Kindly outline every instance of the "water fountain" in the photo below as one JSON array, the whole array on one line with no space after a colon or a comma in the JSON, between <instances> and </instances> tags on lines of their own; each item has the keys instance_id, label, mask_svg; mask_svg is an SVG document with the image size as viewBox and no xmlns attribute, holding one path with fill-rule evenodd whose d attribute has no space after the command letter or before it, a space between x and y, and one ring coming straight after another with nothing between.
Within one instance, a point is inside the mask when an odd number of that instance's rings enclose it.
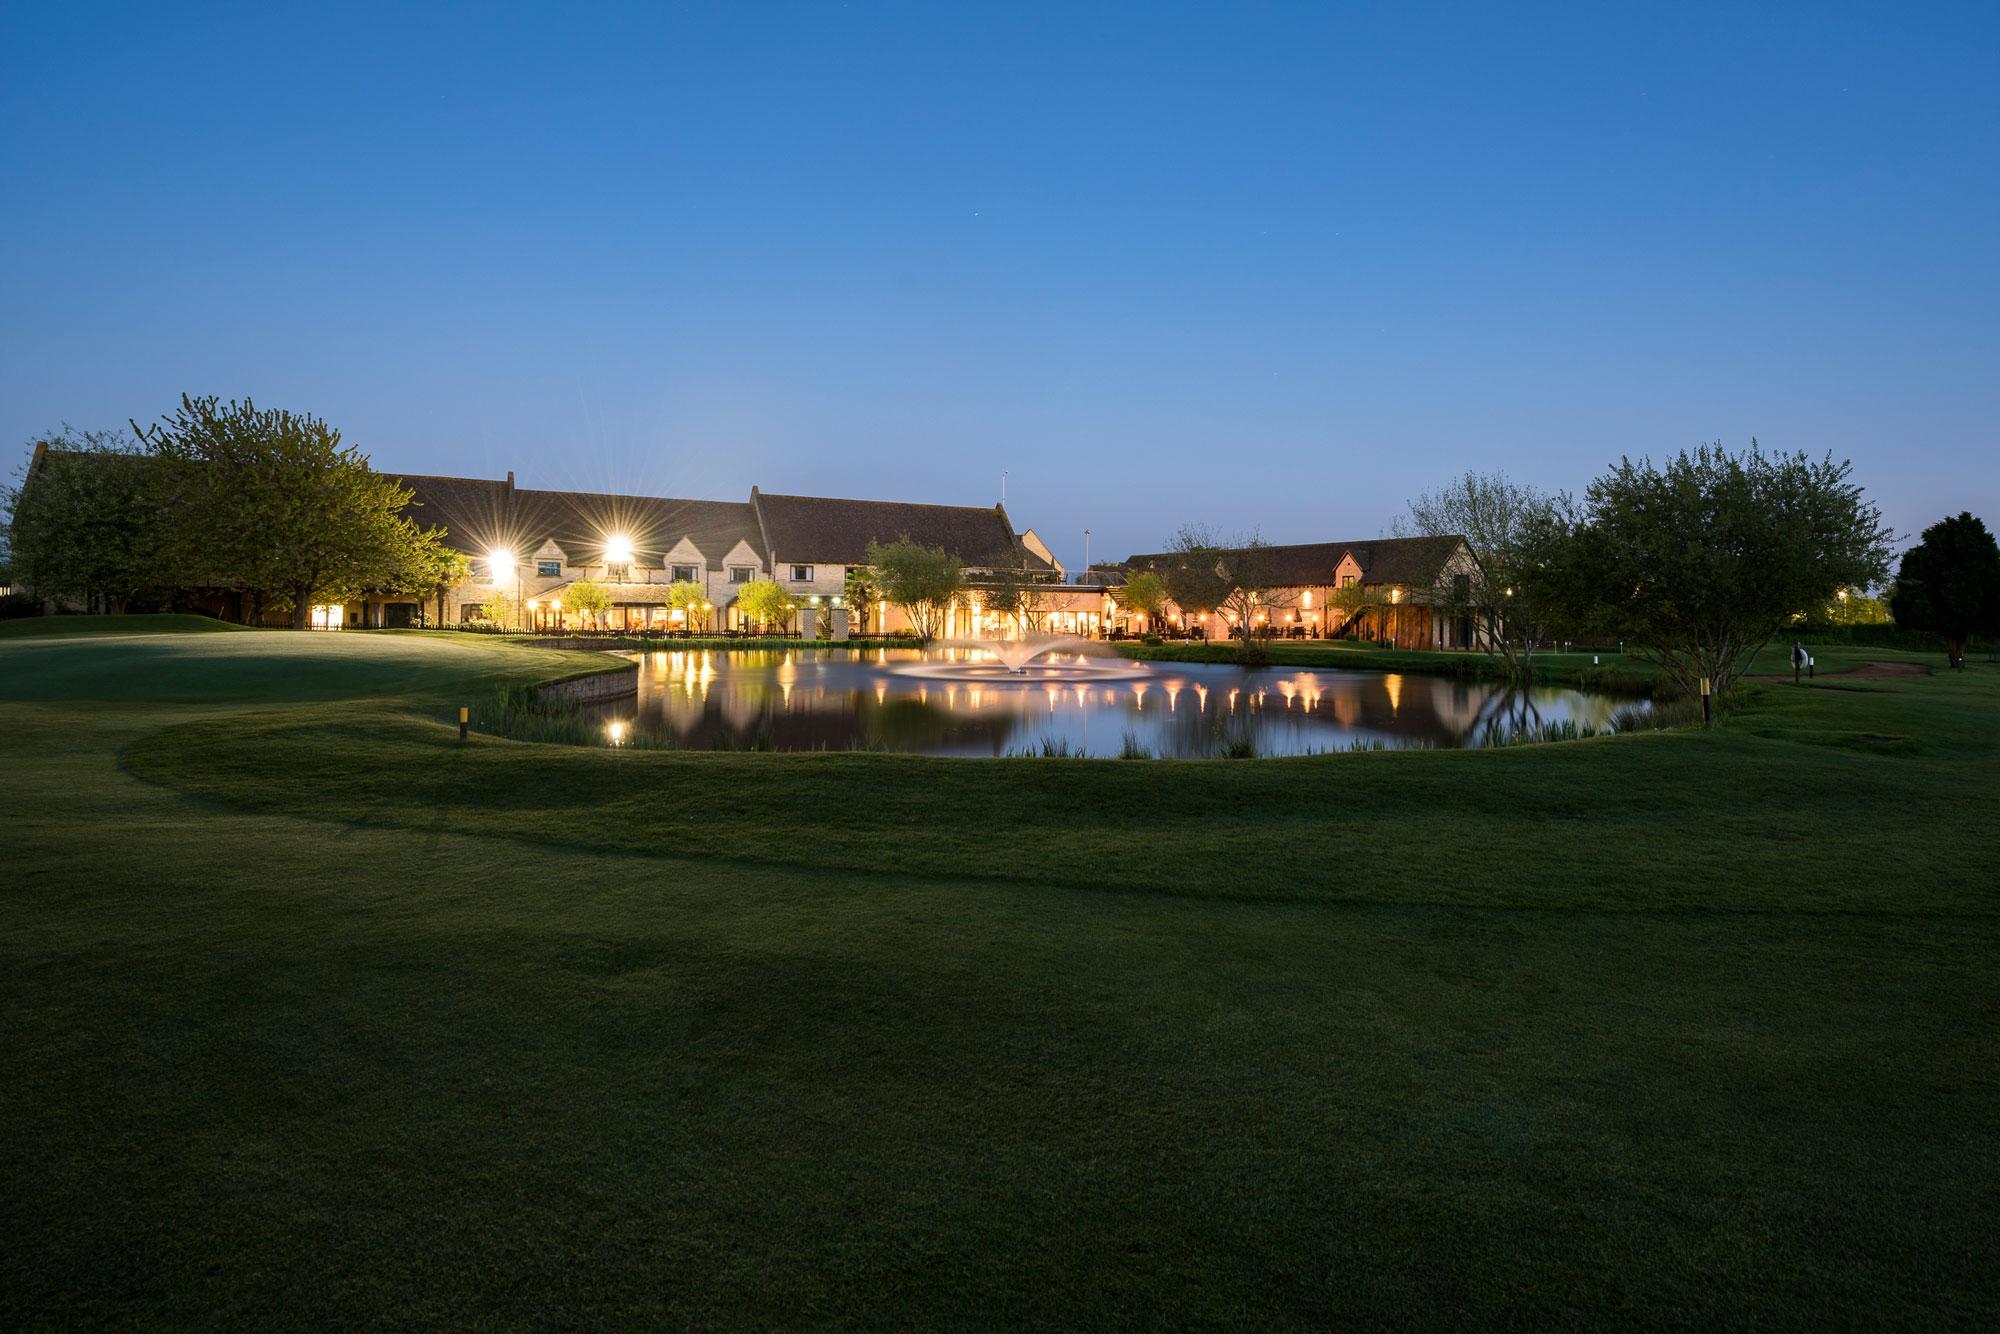
<instances>
[{"instance_id":1,"label":"water fountain","mask_svg":"<svg viewBox=\"0 0 2000 1334\"><path fill-rule=\"evenodd\" d=\"M990 654L991 660L935 660L898 664L890 669L902 675L986 684L1082 683L1131 679L1148 675L1150 670L1141 664L1102 655L1101 646L1076 636L1047 636L1034 638L954 641L943 646L947 651L960 650ZM1086 654L1100 655L1087 662Z\"/></svg>"}]
</instances>

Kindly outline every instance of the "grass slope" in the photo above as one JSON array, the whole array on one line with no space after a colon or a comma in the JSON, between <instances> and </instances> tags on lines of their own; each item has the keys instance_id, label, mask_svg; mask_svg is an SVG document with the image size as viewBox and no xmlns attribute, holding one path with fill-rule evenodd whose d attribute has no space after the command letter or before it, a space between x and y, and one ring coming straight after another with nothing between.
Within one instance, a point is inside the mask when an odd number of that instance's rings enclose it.
<instances>
[{"instance_id":1,"label":"grass slope","mask_svg":"<svg viewBox=\"0 0 2000 1334\"><path fill-rule=\"evenodd\" d=\"M267 634L0 645L0 747L15 802L0 837L8 931L0 936L1 1310L12 1324L1188 1324L1989 1323L2000 1295L1985 1249L2000 1124L1994 980L2000 673L1757 687L1728 730L1504 751L1189 764L594 752L455 738L450 706L509 683L575 672L588 659L428 636Z\"/></svg>"},{"instance_id":2,"label":"grass slope","mask_svg":"<svg viewBox=\"0 0 2000 1334\"><path fill-rule=\"evenodd\" d=\"M0 639L94 637L136 635L205 633L246 631L248 627L195 615L162 613L118 616L63 615L31 617L0 621Z\"/></svg>"}]
</instances>

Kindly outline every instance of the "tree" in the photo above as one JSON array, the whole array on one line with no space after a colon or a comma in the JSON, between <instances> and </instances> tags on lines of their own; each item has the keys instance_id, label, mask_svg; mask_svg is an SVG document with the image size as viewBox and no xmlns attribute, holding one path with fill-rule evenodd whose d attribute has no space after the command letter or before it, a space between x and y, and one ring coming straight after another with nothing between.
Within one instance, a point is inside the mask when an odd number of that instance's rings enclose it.
<instances>
[{"instance_id":1,"label":"tree","mask_svg":"<svg viewBox=\"0 0 2000 1334\"><path fill-rule=\"evenodd\" d=\"M1210 529L1202 525L1189 524L1182 527L1169 541L1167 561L1155 570L1173 602L1187 615L1198 616L1218 611L1229 592L1229 583L1223 571L1223 548Z\"/></svg>"},{"instance_id":2,"label":"tree","mask_svg":"<svg viewBox=\"0 0 2000 1334\"><path fill-rule=\"evenodd\" d=\"M1727 694L1755 656L1799 611L1831 600L1840 588L1874 586L1887 571L1888 537L1877 510L1850 481L1851 463L1798 455L1765 455L1753 440L1747 452L1733 455L1717 444L1682 453L1661 466L1625 459L1590 485L1580 506L1559 500L1525 540L1519 593L1572 633L1610 635L1628 641L1690 696L1706 678L1717 696Z\"/></svg>"},{"instance_id":3,"label":"tree","mask_svg":"<svg viewBox=\"0 0 2000 1334\"><path fill-rule=\"evenodd\" d=\"M778 583L768 579L757 579L740 586L737 596L738 606L745 618L767 629L773 625L784 627L798 604Z\"/></svg>"},{"instance_id":4,"label":"tree","mask_svg":"<svg viewBox=\"0 0 2000 1334\"><path fill-rule=\"evenodd\" d=\"M1166 585L1159 575L1149 570L1143 570L1129 576L1115 592L1115 601L1127 610L1145 617L1149 629L1157 626L1168 600Z\"/></svg>"},{"instance_id":5,"label":"tree","mask_svg":"<svg viewBox=\"0 0 2000 1334\"><path fill-rule=\"evenodd\" d=\"M1015 552L1007 552L994 557L988 564L990 573L981 579L978 591L983 610L1013 620L1022 634L1040 633L1045 628L1053 601L1049 584L1022 568Z\"/></svg>"},{"instance_id":6,"label":"tree","mask_svg":"<svg viewBox=\"0 0 2000 1334\"><path fill-rule=\"evenodd\" d=\"M844 576L843 599L856 618L855 631L859 633L867 633L869 612L881 599L872 569L866 566L850 566Z\"/></svg>"},{"instance_id":7,"label":"tree","mask_svg":"<svg viewBox=\"0 0 2000 1334\"><path fill-rule=\"evenodd\" d=\"M1975 633L2000 633L2000 545L1979 518L1962 511L1925 529L1918 544L1903 555L1889 605L1898 626L1939 634L1944 639L1950 666L1963 670L1967 640Z\"/></svg>"},{"instance_id":8,"label":"tree","mask_svg":"<svg viewBox=\"0 0 2000 1334\"><path fill-rule=\"evenodd\" d=\"M600 629L604 627L604 618L612 606L611 596L603 584L588 579L576 579L564 590L563 599L566 609L576 612L581 619L588 622L589 628Z\"/></svg>"},{"instance_id":9,"label":"tree","mask_svg":"<svg viewBox=\"0 0 2000 1334\"><path fill-rule=\"evenodd\" d=\"M967 581L962 562L941 548L922 546L906 536L891 544L869 543L866 562L872 567L884 597L904 609L919 642L927 643L937 638L943 631L951 604L967 590Z\"/></svg>"},{"instance_id":10,"label":"tree","mask_svg":"<svg viewBox=\"0 0 2000 1334\"><path fill-rule=\"evenodd\" d=\"M1296 593L1281 582L1272 566L1269 546L1254 534L1224 552L1223 569L1230 588L1222 600L1221 609L1232 621L1246 656L1250 655L1253 637L1269 637L1276 613L1293 605Z\"/></svg>"},{"instance_id":11,"label":"tree","mask_svg":"<svg viewBox=\"0 0 2000 1334\"><path fill-rule=\"evenodd\" d=\"M1887 625L1893 620L1885 597L1872 596L1862 589L1843 589L1837 591L1833 600L1817 610L1802 617L1804 624L1831 626Z\"/></svg>"},{"instance_id":12,"label":"tree","mask_svg":"<svg viewBox=\"0 0 2000 1334\"><path fill-rule=\"evenodd\" d=\"M480 605L479 618L493 625L505 628L519 626L519 605L511 593L494 589Z\"/></svg>"},{"instance_id":13,"label":"tree","mask_svg":"<svg viewBox=\"0 0 2000 1334\"><path fill-rule=\"evenodd\" d=\"M667 594L668 604L671 609L682 612L686 628L691 631L706 630L709 603L706 592L700 583L692 580L682 580L671 585Z\"/></svg>"},{"instance_id":14,"label":"tree","mask_svg":"<svg viewBox=\"0 0 2000 1334\"><path fill-rule=\"evenodd\" d=\"M450 588L470 576L470 563L465 555L445 544L445 530L436 527L417 531L395 553L389 569L372 590L383 595L416 597L421 607L428 599L436 598L441 622L443 615L443 601Z\"/></svg>"},{"instance_id":15,"label":"tree","mask_svg":"<svg viewBox=\"0 0 2000 1334\"><path fill-rule=\"evenodd\" d=\"M1294 592L1278 581L1268 546L1256 533L1226 544L1218 543L1209 529L1201 525L1185 525L1168 546L1171 554L1167 567L1159 572L1174 601L1190 613L1221 611L1226 617L1246 656L1251 656L1253 638L1270 633L1270 616L1292 604Z\"/></svg>"},{"instance_id":16,"label":"tree","mask_svg":"<svg viewBox=\"0 0 2000 1334\"><path fill-rule=\"evenodd\" d=\"M1358 625L1369 612L1392 605L1390 590L1380 585L1365 584L1357 582L1333 589L1327 596L1326 603L1328 611L1343 611L1347 615L1336 630L1344 631L1347 626Z\"/></svg>"},{"instance_id":17,"label":"tree","mask_svg":"<svg viewBox=\"0 0 2000 1334\"><path fill-rule=\"evenodd\" d=\"M1409 514L1392 525L1397 537L1462 537L1473 556L1473 563L1447 562L1430 594L1430 606L1449 615L1471 618L1476 640L1501 666L1507 678L1520 685L1533 681L1533 652L1546 630L1547 610L1535 604L1525 570L1558 502L1557 498L1509 481L1503 474L1469 471L1436 491L1424 493L1409 502Z\"/></svg>"},{"instance_id":18,"label":"tree","mask_svg":"<svg viewBox=\"0 0 2000 1334\"><path fill-rule=\"evenodd\" d=\"M168 464L176 531L170 544L179 582L235 588L245 593L253 606L290 607L293 628L305 629L314 602L392 583L419 531L404 513L413 493L370 469L366 459L320 418L281 410L259 410L251 403L182 396L180 410L148 428L132 425L153 453Z\"/></svg>"},{"instance_id":19,"label":"tree","mask_svg":"<svg viewBox=\"0 0 2000 1334\"><path fill-rule=\"evenodd\" d=\"M67 426L34 442L38 454L20 483L7 493L8 533L16 581L43 599L80 605L90 611L117 612L142 592L172 583L164 551L168 512L167 480L158 464L146 456L137 441L117 432L79 431Z\"/></svg>"},{"instance_id":20,"label":"tree","mask_svg":"<svg viewBox=\"0 0 2000 1334\"><path fill-rule=\"evenodd\" d=\"M444 529L434 528L422 531L400 560L398 572L385 587L384 591L418 596L420 608L429 600L435 600L438 624L444 624L446 598L450 589L470 577L471 563L465 554L444 544Z\"/></svg>"}]
</instances>

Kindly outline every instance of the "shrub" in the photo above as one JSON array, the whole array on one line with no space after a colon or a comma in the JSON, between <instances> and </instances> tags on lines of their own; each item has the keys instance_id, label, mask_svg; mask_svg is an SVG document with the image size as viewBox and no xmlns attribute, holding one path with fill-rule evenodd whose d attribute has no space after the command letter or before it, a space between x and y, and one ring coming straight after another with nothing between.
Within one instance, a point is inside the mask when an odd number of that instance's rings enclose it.
<instances>
[{"instance_id":1,"label":"shrub","mask_svg":"<svg viewBox=\"0 0 2000 1334\"><path fill-rule=\"evenodd\" d=\"M15 619L37 616L42 613L42 605L39 599L25 593L10 593L0 596L0 620Z\"/></svg>"},{"instance_id":2,"label":"shrub","mask_svg":"<svg viewBox=\"0 0 2000 1334\"><path fill-rule=\"evenodd\" d=\"M1891 624L1861 624L1841 626L1810 625L1799 628L1793 636L1808 645L1835 645L1895 649L1916 652L1939 652L1945 648L1942 636L1932 632L1917 630ZM1975 637L1969 644L1971 651L1988 651L1991 641Z\"/></svg>"}]
</instances>

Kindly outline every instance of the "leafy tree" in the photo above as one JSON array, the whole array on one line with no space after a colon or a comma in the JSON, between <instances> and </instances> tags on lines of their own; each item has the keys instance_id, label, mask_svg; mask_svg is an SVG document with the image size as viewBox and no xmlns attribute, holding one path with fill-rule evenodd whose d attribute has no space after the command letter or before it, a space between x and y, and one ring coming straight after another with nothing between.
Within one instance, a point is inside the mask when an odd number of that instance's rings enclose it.
<instances>
[{"instance_id":1,"label":"leafy tree","mask_svg":"<svg viewBox=\"0 0 2000 1334\"><path fill-rule=\"evenodd\" d=\"M1156 627L1168 602L1168 592L1164 581L1154 571L1142 570L1129 576L1115 592L1115 601L1127 610L1145 616L1149 628Z\"/></svg>"},{"instance_id":2,"label":"leafy tree","mask_svg":"<svg viewBox=\"0 0 2000 1334\"><path fill-rule=\"evenodd\" d=\"M1189 612L1220 611L1226 616L1247 657L1251 655L1253 638L1270 634L1271 617L1293 603L1294 591L1280 582L1271 562L1270 547L1256 534L1226 544L1218 543L1206 526L1186 525L1176 535L1169 548L1172 555L1166 568L1158 572L1176 603Z\"/></svg>"},{"instance_id":3,"label":"leafy tree","mask_svg":"<svg viewBox=\"0 0 2000 1334\"><path fill-rule=\"evenodd\" d=\"M903 608L918 641L927 643L937 638L943 630L951 604L967 590L967 580L962 563L943 549L923 546L906 537L889 544L870 542L866 562L872 567L884 598Z\"/></svg>"},{"instance_id":4,"label":"leafy tree","mask_svg":"<svg viewBox=\"0 0 2000 1334\"><path fill-rule=\"evenodd\" d=\"M1015 553L1009 552L995 557L988 566L990 572L981 579L978 593L983 610L1004 618L1012 618L1023 634L1039 633L1045 629L1053 604L1053 593L1049 584L1021 567Z\"/></svg>"},{"instance_id":5,"label":"leafy tree","mask_svg":"<svg viewBox=\"0 0 2000 1334\"><path fill-rule=\"evenodd\" d=\"M1449 562L1429 595L1432 608L1474 621L1476 640L1515 683L1532 681L1534 650L1546 631L1547 610L1534 602L1526 566L1536 558L1536 542L1549 523L1558 498L1509 481L1503 474L1468 471L1443 487L1409 501L1409 515L1394 524L1396 536L1457 537L1464 539L1475 560L1471 567Z\"/></svg>"},{"instance_id":6,"label":"leafy tree","mask_svg":"<svg viewBox=\"0 0 2000 1334\"><path fill-rule=\"evenodd\" d=\"M136 440L116 432L80 432L68 427L32 443L43 448L18 486L8 492L9 540L16 580L41 598L80 605L91 611L116 612L141 593L170 583L172 572L164 554L168 514L167 480L158 464L144 454Z\"/></svg>"},{"instance_id":7,"label":"leafy tree","mask_svg":"<svg viewBox=\"0 0 2000 1334\"><path fill-rule=\"evenodd\" d=\"M434 600L439 625L444 621L446 599L450 589L470 577L471 564L465 554L444 544L444 529L433 528L418 532L417 538L401 556L397 570L382 591L417 596L421 607Z\"/></svg>"},{"instance_id":8,"label":"leafy tree","mask_svg":"<svg viewBox=\"0 0 2000 1334\"><path fill-rule=\"evenodd\" d=\"M1859 589L1838 590L1833 600L1817 611L1802 618L1807 624L1829 626L1885 625L1892 621L1888 602L1884 597L1871 596Z\"/></svg>"},{"instance_id":9,"label":"leafy tree","mask_svg":"<svg viewBox=\"0 0 2000 1334\"><path fill-rule=\"evenodd\" d=\"M511 628L520 628L520 606L511 593L494 589L480 605L479 618L496 626Z\"/></svg>"},{"instance_id":10,"label":"leafy tree","mask_svg":"<svg viewBox=\"0 0 2000 1334\"><path fill-rule=\"evenodd\" d=\"M603 629L604 619L612 605L610 593L601 583L587 579L577 579L571 583L563 593L564 606L589 623L590 628Z\"/></svg>"},{"instance_id":11,"label":"leafy tree","mask_svg":"<svg viewBox=\"0 0 2000 1334\"><path fill-rule=\"evenodd\" d=\"M395 582L419 530L403 513L413 493L371 470L366 459L325 422L309 415L256 408L253 403L183 396L180 409L147 429L132 424L155 455L169 464L176 532L170 545L181 582L237 588L256 606L290 607L293 628L305 629L313 603Z\"/></svg>"},{"instance_id":12,"label":"leafy tree","mask_svg":"<svg viewBox=\"0 0 2000 1334\"><path fill-rule=\"evenodd\" d=\"M1925 528L1918 545L1904 553L1889 604L1898 626L1935 633L1944 638L1950 665L1963 670L1967 640L1975 633L2000 631L2000 545L1979 518L1964 511Z\"/></svg>"},{"instance_id":13,"label":"leafy tree","mask_svg":"<svg viewBox=\"0 0 2000 1334\"><path fill-rule=\"evenodd\" d=\"M792 596L777 583L769 579L756 579L739 587L737 596L738 606L745 618L766 629L774 625L783 628L798 605Z\"/></svg>"},{"instance_id":14,"label":"leafy tree","mask_svg":"<svg viewBox=\"0 0 2000 1334\"><path fill-rule=\"evenodd\" d=\"M1369 613L1392 606L1390 590L1381 585L1371 585L1358 582L1330 590L1326 599L1328 611L1340 611L1348 614L1337 629L1342 630L1351 625L1360 626Z\"/></svg>"},{"instance_id":15,"label":"leafy tree","mask_svg":"<svg viewBox=\"0 0 2000 1334\"><path fill-rule=\"evenodd\" d=\"M846 570L843 592L844 601L856 618L855 631L866 633L870 611L882 600L873 570L866 566L851 566Z\"/></svg>"},{"instance_id":16,"label":"leafy tree","mask_svg":"<svg viewBox=\"0 0 2000 1334\"><path fill-rule=\"evenodd\" d=\"M1169 557L1156 571L1171 599L1182 611L1192 616L1210 614L1220 609L1231 588L1224 570L1222 545L1207 526L1190 524L1182 526L1168 543Z\"/></svg>"},{"instance_id":17,"label":"leafy tree","mask_svg":"<svg viewBox=\"0 0 2000 1334\"><path fill-rule=\"evenodd\" d=\"M685 627L691 631L706 630L709 603L706 591L700 583L692 580L684 580L673 583L668 590L667 596L669 608L683 612Z\"/></svg>"},{"instance_id":18,"label":"leafy tree","mask_svg":"<svg viewBox=\"0 0 2000 1334\"><path fill-rule=\"evenodd\" d=\"M1558 500L1535 526L1522 563L1523 594L1569 631L1619 637L1659 664L1667 678L1691 696L1705 677L1718 696L1728 693L1755 655L1803 608L1824 604L1841 588L1874 585L1886 573L1888 535L1877 510L1849 480L1852 464L1798 454L1765 455L1753 441L1748 451L1733 455L1717 444L1682 453L1661 466L1626 459L1590 485L1581 506Z\"/></svg>"}]
</instances>

